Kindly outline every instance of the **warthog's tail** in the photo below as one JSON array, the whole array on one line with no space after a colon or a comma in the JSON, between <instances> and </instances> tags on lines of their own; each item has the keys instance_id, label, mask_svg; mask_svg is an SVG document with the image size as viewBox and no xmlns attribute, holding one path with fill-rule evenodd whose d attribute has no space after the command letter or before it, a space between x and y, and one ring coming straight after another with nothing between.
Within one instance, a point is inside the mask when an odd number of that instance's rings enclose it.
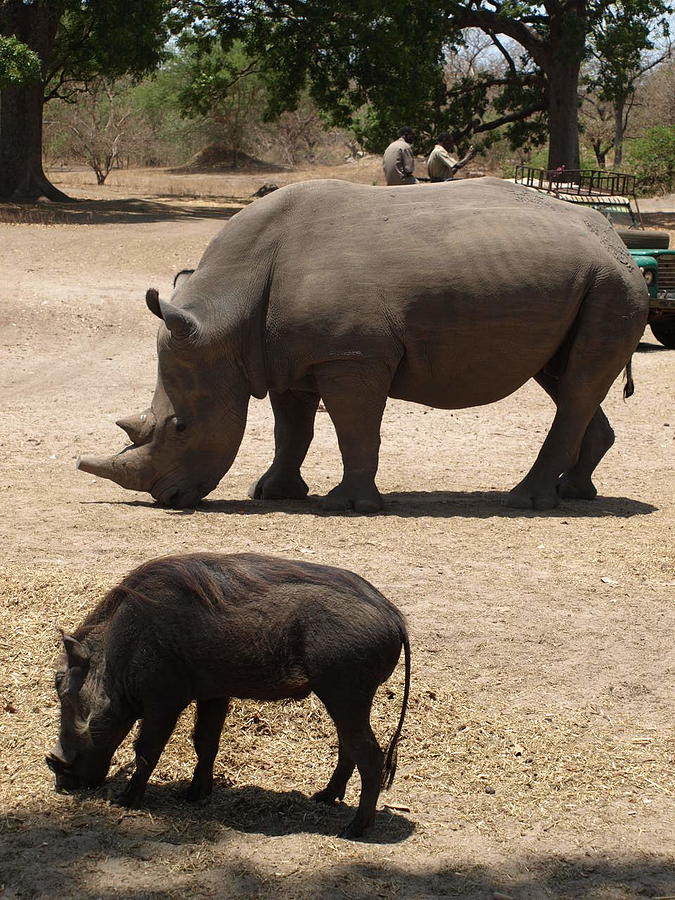
<instances>
[{"instance_id":1,"label":"warthog's tail","mask_svg":"<svg viewBox=\"0 0 675 900\"><path fill-rule=\"evenodd\" d=\"M625 377L626 379L623 391L624 400L632 396L634 392L634 384L632 376L632 356L625 367Z\"/></svg>"},{"instance_id":2,"label":"warthog's tail","mask_svg":"<svg viewBox=\"0 0 675 900\"><path fill-rule=\"evenodd\" d=\"M394 780L397 766L397 746L402 730L409 700L410 688L411 656L409 640L406 630L402 630L401 635L404 650L405 668L405 676L404 689L401 712L396 730L388 746L385 759L382 783L382 787L385 791L390 788Z\"/></svg>"}]
</instances>

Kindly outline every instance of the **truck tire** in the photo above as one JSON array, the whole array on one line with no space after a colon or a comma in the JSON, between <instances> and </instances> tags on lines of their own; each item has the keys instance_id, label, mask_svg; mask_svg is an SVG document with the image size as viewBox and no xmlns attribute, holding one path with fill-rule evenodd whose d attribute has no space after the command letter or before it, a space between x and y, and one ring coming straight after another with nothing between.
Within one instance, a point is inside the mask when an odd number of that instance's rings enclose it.
<instances>
[{"instance_id":1,"label":"truck tire","mask_svg":"<svg viewBox=\"0 0 675 900\"><path fill-rule=\"evenodd\" d=\"M650 323L651 330L655 338L665 347L675 350L675 316L669 317Z\"/></svg>"},{"instance_id":2,"label":"truck tire","mask_svg":"<svg viewBox=\"0 0 675 900\"><path fill-rule=\"evenodd\" d=\"M616 229L617 233L629 249L668 249L670 238L668 232L633 229Z\"/></svg>"}]
</instances>

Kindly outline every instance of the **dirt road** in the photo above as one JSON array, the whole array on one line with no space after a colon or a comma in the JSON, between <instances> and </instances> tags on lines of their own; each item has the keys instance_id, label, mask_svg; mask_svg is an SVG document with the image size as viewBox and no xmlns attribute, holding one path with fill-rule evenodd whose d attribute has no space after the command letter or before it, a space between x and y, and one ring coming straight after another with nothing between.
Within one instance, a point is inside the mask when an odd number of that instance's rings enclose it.
<instances>
[{"instance_id":1,"label":"dirt road","mask_svg":"<svg viewBox=\"0 0 675 900\"><path fill-rule=\"evenodd\" d=\"M142 300L149 284L168 294L174 271L197 262L204 245L237 206L155 202L109 208L84 224L0 225L0 332L3 408L0 536L3 571L0 642L0 893L4 897L400 897L625 898L675 895L675 736L673 730L675 554L675 357L646 334L633 363L637 394L625 404L617 381L604 404L618 439L598 471L598 500L566 502L552 513L529 513L504 508L503 495L528 469L553 418L548 398L533 384L494 406L450 413L391 401L385 415L379 483L387 508L379 517L321 515L316 499L339 479L340 463L331 421L321 413L304 473L313 495L305 503L263 503L247 500L246 490L272 459L272 420L267 401L253 402L245 441L231 471L207 501L194 511L172 511L74 469L77 453L114 451L125 443L114 419L146 407L154 386L156 324ZM149 556L196 549L267 552L348 567L367 577L402 608L409 618L414 650L414 697L400 753L399 775L367 843L351 843L335 837L350 809L318 810L306 797L327 779L335 746L332 730L316 701L285 705L237 704L225 730L212 803L186 811L173 791L192 771L187 721L161 759L144 810L126 814L107 803L107 789L87 799L56 795L42 755L56 734L57 711L50 672L58 644L57 625L70 629L112 581ZM401 674L378 700L377 723L384 742L399 712ZM128 742L118 752L115 772L133 759ZM351 808L358 793L355 782L346 799Z\"/></svg>"}]
</instances>

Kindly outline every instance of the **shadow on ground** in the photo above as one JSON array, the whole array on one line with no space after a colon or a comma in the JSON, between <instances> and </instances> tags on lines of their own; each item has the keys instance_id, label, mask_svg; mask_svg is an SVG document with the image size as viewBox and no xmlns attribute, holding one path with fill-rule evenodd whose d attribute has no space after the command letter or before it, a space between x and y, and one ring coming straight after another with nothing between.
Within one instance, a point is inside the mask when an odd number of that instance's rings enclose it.
<instances>
[{"instance_id":1,"label":"shadow on ground","mask_svg":"<svg viewBox=\"0 0 675 900\"><path fill-rule=\"evenodd\" d=\"M7 816L3 822L0 855L1 889L6 897L65 896L76 898L155 898L177 896L332 898L356 897L440 898L445 896L489 900L498 897L526 900L617 900L671 897L675 891L675 870L669 857L628 855L618 858L589 852L584 855L508 855L501 866L469 866L452 862L452 846L444 846L442 855L429 850L428 865L414 869L406 867L404 845L387 862L364 860L364 844L357 857L335 856L335 840L311 847L311 855L303 859L296 844L286 856L270 842L247 844L243 854L238 826L233 821L236 803L229 816L197 813L173 817L166 808L111 817L108 806L97 813L90 804L80 809L71 807L69 821L51 822L43 814L30 812ZM285 809L297 824L304 804L293 794L277 794L282 825L259 832L274 837L294 831L328 834L328 830L283 825ZM257 801L257 788L238 791L241 806Z\"/></svg>"},{"instance_id":2,"label":"shadow on ground","mask_svg":"<svg viewBox=\"0 0 675 900\"><path fill-rule=\"evenodd\" d=\"M172 197L165 202L158 200L78 200L68 203L32 204L0 203L0 222L26 224L133 224L176 221L196 218L203 219L228 219L241 209L241 202L235 198L210 198L210 205L190 204L182 201L197 198L187 196L183 198Z\"/></svg>"},{"instance_id":3,"label":"shadow on ground","mask_svg":"<svg viewBox=\"0 0 675 900\"><path fill-rule=\"evenodd\" d=\"M640 342L637 348L637 352L643 352L647 353L654 352L663 352L661 351L669 352L669 348L668 348L661 344L656 344L645 342Z\"/></svg>"},{"instance_id":4,"label":"shadow on ground","mask_svg":"<svg viewBox=\"0 0 675 900\"><path fill-rule=\"evenodd\" d=\"M629 498L599 496L593 501L563 500L558 508L550 510L524 510L505 507L503 492L491 491L482 492L418 491L414 492L394 492L383 494L384 510L376 515L383 517L414 518L420 517L481 519L490 518L530 519L535 518L572 519L577 518L629 518L656 512L658 507ZM338 516L357 517L362 515L354 512L322 512L318 495L311 495L305 500L282 501L268 500L204 500L195 508L171 510L150 500L82 501L84 505L120 505L155 509L163 514L178 516L189 516L199 513L231 515L272 515L280 512L290 515L306 515L326 517Z\"/></svg>"}]
</instances>

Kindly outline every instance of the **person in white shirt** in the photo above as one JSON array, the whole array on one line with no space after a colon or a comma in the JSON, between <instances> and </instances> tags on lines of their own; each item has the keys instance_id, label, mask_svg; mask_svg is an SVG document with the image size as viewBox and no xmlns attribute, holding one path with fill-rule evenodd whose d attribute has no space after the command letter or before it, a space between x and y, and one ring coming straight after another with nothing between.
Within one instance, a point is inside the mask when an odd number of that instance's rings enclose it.
<instances>
[{"instance_id":1,"label":"person in white shirt","mask_svg":"<svg viewBox=\"0 0 675 900\"><path fill-rule=\"evenodd\" d=\"M453 180L455 173L469 162L475 154L475 149L471 146L467 154L459 161L454 154L454 143L449 133L443 132L438 135L436 144L427 161L428 174L431 182L440 182Z\"/></svg>"}]
</instances>

